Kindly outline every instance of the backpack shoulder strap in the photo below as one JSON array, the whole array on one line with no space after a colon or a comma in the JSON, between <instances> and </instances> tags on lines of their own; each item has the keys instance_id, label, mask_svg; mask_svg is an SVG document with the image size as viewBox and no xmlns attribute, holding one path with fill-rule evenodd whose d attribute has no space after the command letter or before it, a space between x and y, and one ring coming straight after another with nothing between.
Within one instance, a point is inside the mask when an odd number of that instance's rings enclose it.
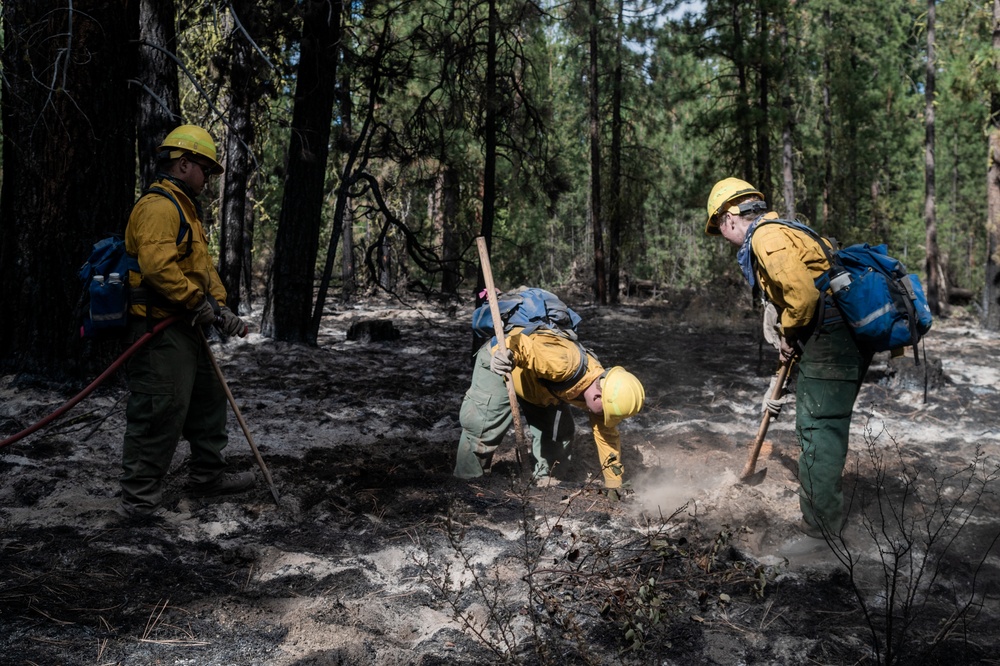
<instances>
[{"instance_id":1,"label":"backpack shoulder strap","mask_svg":"<svg viewBox=\"0 0 1000 666\"><path fill-rule=\"evenodd\" d=\"M756 232L759 228L767 224L780 224L799 231L807 235L816 241L825 255L831 268L836 263L836 254L839 250L836 239L823 237L810 227L797 221L787 220L780 218L764 219L756 225L751 234Z\"/></svg>"},{"instance_id":2,"label":"backpack shoulder strap","mask_svg":"<svg viewBox=\"0 0 1000 666\"><path fill-rule=\"evenodd\" d=\"M182 260L190 256L192 252L193 234L179 203L173 195L168 191L162 188L152 185L142 194L157 194L166 198L172 202L178 212L180 223L176 244L181 245L186 234L187 238L186 247L180 258Z\"/></svg>"},{"instance_id":3,"label":"backpack shoulder strap","mask_svg":"<svg viewBox=\"0 0 1000 666\"><path fill-rule=\"evenodd\" d=\"M837 256L838 250L838 244L836 240L823 237L810 227L797 221L777 218L763 220L753 229L751 234L765 224L780 224L803 233L815 240L827 259L829 268L821 275L815 279L814 284L820 292L820 296L818 300L816 316L822 322L826 316L826 310L827 304L824 295L829 284L830 276L829 270L841 264ZM751 261L755 261L755 257L751 251Z\"/></svg>"}]
</instances>

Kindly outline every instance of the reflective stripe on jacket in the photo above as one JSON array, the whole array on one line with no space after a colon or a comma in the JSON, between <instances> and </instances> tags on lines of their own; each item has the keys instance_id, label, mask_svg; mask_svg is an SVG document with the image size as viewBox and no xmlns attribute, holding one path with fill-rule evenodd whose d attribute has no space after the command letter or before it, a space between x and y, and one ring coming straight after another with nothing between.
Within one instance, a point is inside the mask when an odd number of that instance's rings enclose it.
<instances>
[{"instance_id":1,"label":"reflective stripe on jacket","mask_svg":"<svg viewBox=\"0 0 1000 666\"><path fill-rule=\"evenodd\" d=\"M137 258L142 274L129 273L129 283L134 289L140 285L155 292L173 307L160 305L159 297L154 303L152 317L162 318L184 310L192 310L210 293L220 306L225 304L226 293L208 249L208 240L194 203L178 186L166 179L160 179L155 185L172 194L180 205L190 229L191 242L191 255L182 258L188 244L186 235L181 244L177 243L180 225L177 209L168 198L157 194L147 194L138 201L130 216L125 234L126 250ZM130 306L130 313L140 316L146 315L146 303L136 302Z\"/></svg>"}]
</instances>

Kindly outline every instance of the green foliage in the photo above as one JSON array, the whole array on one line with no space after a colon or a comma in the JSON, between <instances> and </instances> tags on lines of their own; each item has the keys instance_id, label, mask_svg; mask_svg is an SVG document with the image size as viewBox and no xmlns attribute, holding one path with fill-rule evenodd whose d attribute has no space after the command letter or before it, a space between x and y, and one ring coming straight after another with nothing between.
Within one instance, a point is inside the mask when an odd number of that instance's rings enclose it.
<instances>
[{"instance_id":1,"label":"green foliage","mask_svg":"<svg viewBox=\"0 0 1000 666\"><path fill-rule=\"evenodd\" d=\"M794 203L799 218L844 242L884 242L914 270L924 261L923 187L925 4L914 0L888 0L882 3L707 0L697 13L678 14L676 2L652 0L598 0L597 11L602 187L605 259L608 253L608 217L618 202L621 264L625 278L651 280L662 286L696 287L733 268L732 251L703 234L706 194L717 179L735 174L765 190L779 213ZM499 141L493 263L498 283L588 284L594 271L588 112L590 3L497 2L496 96L488 100L488 2L380 1L349 6L344 25L337 110L331 141L320 262L332 230L334 208L349 158L382 185L391 217L404 226L386 235L398 260L398 281L439 284L440 263L413 261L414 244L440 258L451 253L469 291L478 265L473 240L482 225L485 111L490 104L497 112ZM989 6L962 1L938 4L937 187L938 238L949 283L974 290L983 287L986 125L990 94L1000 89ZM251 34L263 89L253 114L255 128L253 197L256 216L254 255L266 263L279 217L298 52L300 4L286 1L258 3ZM226 132L228 51L235 40L249 37L227 22L227 7L201 0L177 4L177 35L183 117L221 136ZM391 221L362 184L351 181L349 208L356 247L343 249L361 257ZM621 148L612 156L613 73L621 67ZM442 218L439 186L444 172L454 176L459 197L447 221ZM784 202L782 140L789 130L795 202ZM620 190L612 191L611 164L620 164Z\"/></svg>"},{"instance_id":2,"label":"green foliage","mask_svg":"<svg viewBox=\"0 0 1000 666\"><path fill-rule=\"evenodd\" d=\"M905 0L862 6L837 0L803 4L774 0L752 3L711 0L698 16L669 15L669 5L624 2L627 43L615 49L617 3L598 2L604 188L609 188L611 72L620 53L623 67L622 211L621 258L628 277L676 287L697 286L732 268L732 252L704 234L704 200L714 180L729 175L758 179L761 151L769 150L771 181L757 183L782 207L780 144L786 119L792 129L796 207L800 218L844 242L885 242L914 269L920 269L924 256L922 142L923 4ZM483 168L485 3L422 2L398 5L380 1L349 18L349 54L343 65L351 82L355 132L373 84L380 86L369 168L396 188L392 210L429 249L442 251L440 226L430 217L437 176L446 165L457 173L462 195L456 219L467 282L475 278L474 236L479 232ZM492 261L498 283L558 285L591 278L594 259L589 197L587 5L576 1L539 14L529 3L501 3L498 61L501 146ZM947 3L939 14L941 72L938 114L938 236L954 284L974 289L981 285L982 246L984 83L994 74L984 11L971 5ZM383 223L364 197L352 200L358 242L370 243ZM409 263L405 275L430 285L436 278ZM364 56L375 51L390 53L382 62ZM340 159L329 177L337 185ZM605 205L616 193L602 192ZM767 83L766 109L760 92Z\"/></svg>"}]
</instances>

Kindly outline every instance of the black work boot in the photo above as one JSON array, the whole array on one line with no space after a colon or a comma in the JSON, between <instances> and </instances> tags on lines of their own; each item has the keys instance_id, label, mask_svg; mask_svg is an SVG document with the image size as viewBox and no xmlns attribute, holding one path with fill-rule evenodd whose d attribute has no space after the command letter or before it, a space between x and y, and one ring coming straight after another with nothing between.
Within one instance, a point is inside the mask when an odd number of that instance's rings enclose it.
<instances>
[{"instance_id":1,"label":"black work boot","mask_svg":"<svg viewBox=\"0 0 1000 666\"><path fill-rule=\"evenodd\" d=\"M255 485L256 480L253 471L232 474L224 473L211 482L190 485L188 495L195 497L208 497L242 492L251 488Z\"/></svg>"}]
</instances>

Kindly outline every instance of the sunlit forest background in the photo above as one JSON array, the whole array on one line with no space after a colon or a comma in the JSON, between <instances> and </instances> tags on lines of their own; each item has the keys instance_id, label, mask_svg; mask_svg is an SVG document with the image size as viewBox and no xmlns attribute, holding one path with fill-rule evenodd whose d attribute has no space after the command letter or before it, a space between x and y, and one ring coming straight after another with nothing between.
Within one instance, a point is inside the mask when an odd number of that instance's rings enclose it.
<instances>
[{"instance_id":1,"label":"sunlit forest background","mask_svg":"<svg viewBox=\"0 0 1000 666\"><path fill-rule=\"evenodd\" d=\"M475 236L487 236L498 284L583 285L597 303L616 303L637 289L696 289L721 276L739 277L731 246L704 234L707 192L721 177L738 176L757 186L780 215L797 218L844 243L882 243L925 280L936 313L964 307L995 329L997 180L992 159L1000 88L996 2L947 1L725 0L685 3L644 0L415 0L356 2L305 0L3 0L3 180L0 195L0 278L26 285L21 293L5 294L4 313L17 313L19 324L0 333L5 366L46 372L74 355L64 340L79 289L74 274L89 245L107 232L122 231L131 204L152 177L156 142L178 123L200 124L215 136L226 170L206 194L206 214L232 303L243 312L260 312L265 335L312 344L324 306L376 291L473 299L481 283ZM37 352L37 340L49 340L53 351ZM32 303L50 303L44 316Z\"/></svg>"}]
</instances>

